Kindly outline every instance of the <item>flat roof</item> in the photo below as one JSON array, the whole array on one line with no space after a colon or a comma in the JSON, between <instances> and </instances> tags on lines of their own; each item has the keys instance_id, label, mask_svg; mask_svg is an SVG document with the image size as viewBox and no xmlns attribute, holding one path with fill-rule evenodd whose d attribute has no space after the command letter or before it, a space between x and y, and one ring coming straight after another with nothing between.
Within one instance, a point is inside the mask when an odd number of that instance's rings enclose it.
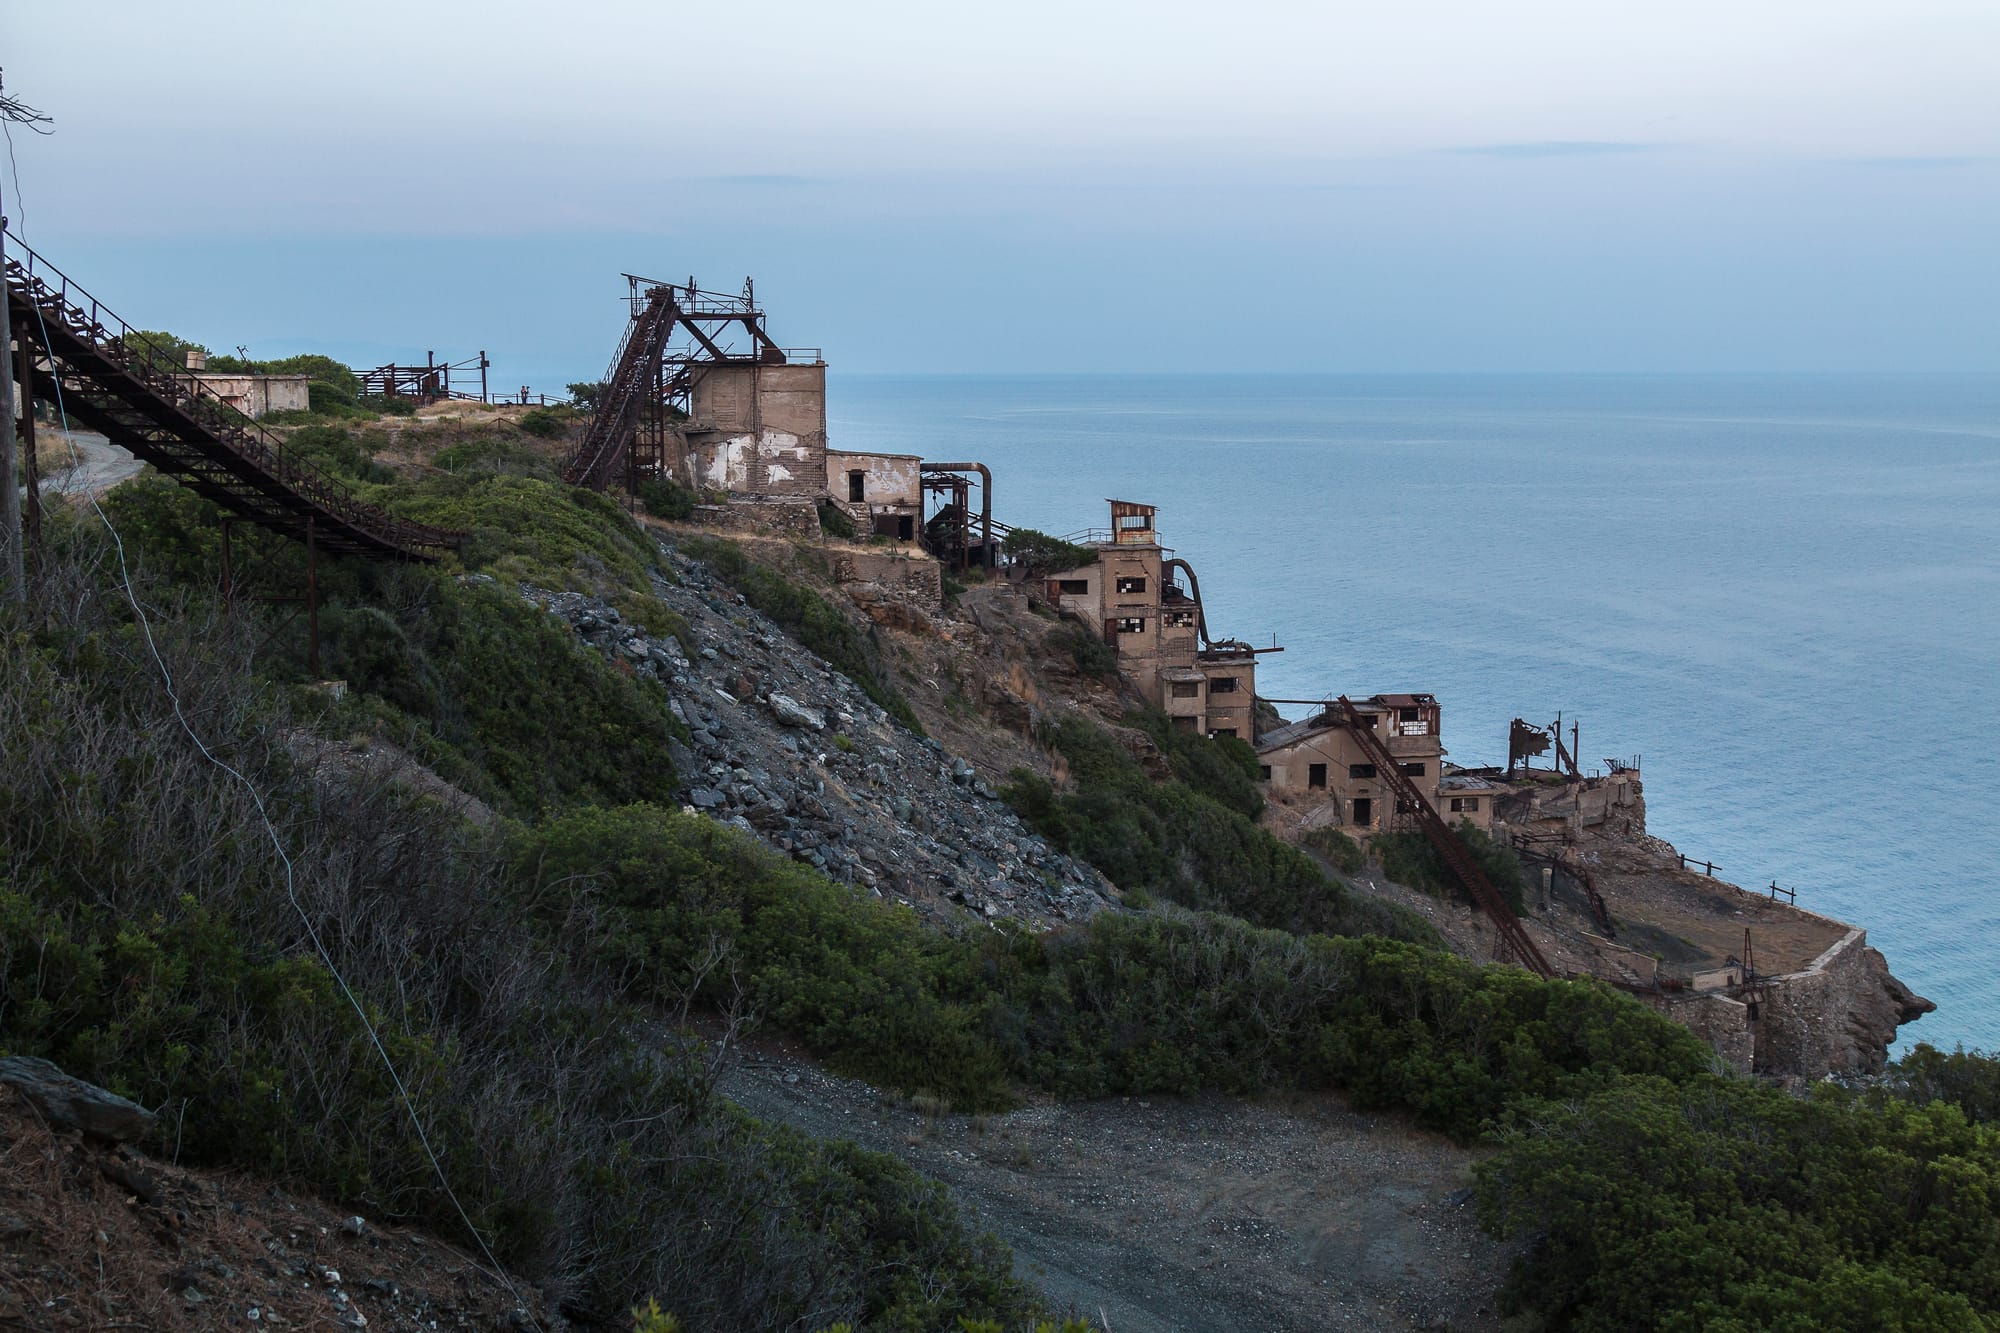
<instances>
[{"instance_id":1,"label":"flat roof","mask_svg":"<svg viewBox=\"0 0 2000 1333\"><path fill-rule=\"evenodd\" d=\"M896 459L922 462L922 455L871 451L849 450L828 448L825 452L829 456Z\"/></svg>"}]
</instances>

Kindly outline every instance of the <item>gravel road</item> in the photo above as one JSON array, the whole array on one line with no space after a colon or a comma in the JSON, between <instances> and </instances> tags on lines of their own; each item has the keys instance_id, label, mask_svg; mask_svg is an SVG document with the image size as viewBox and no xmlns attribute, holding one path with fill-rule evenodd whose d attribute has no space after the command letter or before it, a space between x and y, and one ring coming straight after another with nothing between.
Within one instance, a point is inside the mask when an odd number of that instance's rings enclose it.
<instances>
[{"instance_id":1,"label":"gravel road","mask_svg":"<svg viewBox=\"0 0 2000 1333\"><path fill-rule=\"evenodd\" d=\"M989 1117L925 1114L856 1081L838 1078L782 1048L752 1051L724 1080L726 1093L754 1114L892 1153L948 1186L970 1217L1014 1246L1018 1271L1041 1287L1056 1306L1099 1319L1115 1333L1179 1330L1492 1330L1499 1328L1493 1297L1514 1251L1483 1236L1461 1194L1473 1154L1392 1118L1354 1113L1330 1097L1252 1104L1225 1098L1115 1098L1092 1103L1044 1104Z\"/></svg>"}]
</instances>

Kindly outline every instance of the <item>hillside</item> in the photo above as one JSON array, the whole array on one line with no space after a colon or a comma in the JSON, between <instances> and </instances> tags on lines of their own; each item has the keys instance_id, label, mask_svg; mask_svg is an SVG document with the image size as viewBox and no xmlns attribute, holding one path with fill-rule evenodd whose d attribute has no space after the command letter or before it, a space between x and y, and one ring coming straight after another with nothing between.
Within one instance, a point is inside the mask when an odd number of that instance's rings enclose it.
<instances>
[{"instance_id":1,"label":"hillside","mask_svg":"<svg viewBox=\"0 0 2000 1333\"><path fill-rule=\"evenodd\" d=\"M216 594L217 515L156 477L110 493L145 623L125 597L116 549L87 510L54 516L38 573L42 593L10 626L1 708L0 1053L40 1056L162 1112L144 1152L209 1171L238 1171L381 1228L491 1252L553 1323L622 1328L651 1299L695 1329L1021 1327L1040 1317L1120 1308L1119 1330L1267 1308L1272 1328L1357 1322L1535 1327L1870 1327L1883 1310L1920 1312L1909 1327L1978 1327L1999 1310L1990 1062L1928 1054L1866 1090L1793 1093L1721 1073L1687 1030L1595 982L1551 981L1450 956L1417 897L1373 897L1267 830L1247 746L1180 733L1138 708L1065 622L1006 586L962 586L943 609L901 595L875 550L662 521L552 480L549 442L520 411L306 424L293 437L399 513L472 533L447 567L323 566L320 673L307 672L299 624L246 594L226 613ZM301 573L295 547L257 550L257 591L281 596ZM0 1234L5 1259L84 1272L90 1249L36 1250ZM1351 1227L1396 1238L1408 1258L1352 1249ZM374 1030L408 1088L427 1151L371 1040ZM973 1169L1003 1132L1028 1160ZM1472 1238L1464 1188L1500 1242ZM1218 1291L1208 1316L1171 1293ZM1348 1213L1304 1189L1374 1201Z\"/></svg>"}]
</instances>

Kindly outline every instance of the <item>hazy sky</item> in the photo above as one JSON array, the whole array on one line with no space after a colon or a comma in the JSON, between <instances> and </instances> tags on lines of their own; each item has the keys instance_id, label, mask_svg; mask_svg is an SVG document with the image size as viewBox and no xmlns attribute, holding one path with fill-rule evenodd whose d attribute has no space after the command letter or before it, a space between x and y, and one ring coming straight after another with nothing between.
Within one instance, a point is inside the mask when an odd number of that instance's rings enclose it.
<instances>
[{"instance_id":1,"label":"hazy sky","mask_svg":"<svg viewBox=\"0 0 2000 1333\"><path fill-rule=\"evenodd\" d=\"M754 273L780 342L823 345L835 367L858 371L2000 369L2000 5L1993 0L1680 0L1652 5L1424 0L1403 4L909 4L427 3L211 0L196 11L113 0L68 0L0 12L5 88L58 118L53 137L15 136L23 202L5 181L16 230L134 321L269 356L310 344L362 361L489 348L498 378L550 388L599 371L617 339L623 269L732 289Z\"/></svg>"}]
</instances>

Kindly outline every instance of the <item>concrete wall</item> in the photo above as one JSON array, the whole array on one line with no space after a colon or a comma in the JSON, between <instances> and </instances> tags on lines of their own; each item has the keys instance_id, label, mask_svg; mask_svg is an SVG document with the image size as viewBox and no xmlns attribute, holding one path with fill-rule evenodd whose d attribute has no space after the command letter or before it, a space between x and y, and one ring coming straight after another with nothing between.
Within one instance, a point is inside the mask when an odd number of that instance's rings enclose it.
<instances>
[{"instance_id":1,"label":"concrete wall","mask_svg":"<svg viewBox=\"0 0 2000 1333\"><path fill-rule=\"evenodd\" d=\"M1255 656L1245 654L1224 659L1198 659L1197 666L1207 679L1207 704L1205 730L1211 734L1223 732L1247 741L1255 741ZM1217 692L1216 683L1220 681L1235 681L1235 688Z\"/></svg>"},{"instance_id":2,"label":"concrete wall","mask_svg":"<svg viewBox=\"0 0 2000 1333\"><path fill-rule=\"evenodd\" d=\"M1887 971L1879 953L1867 947L1864 929L1853 928L1801 971L1769 979L1753 1030L1756 1039L1755 1070L1760 1073L1816 1079L1831 1071L1878 1072L1884 1062L1882 1046L1895 1037L1895 1019L1870 1023Z\"/></svg>"},{"instance_id":3,"label":"concrete wall","mask_svg":"<svg viewBox=\"0 0 2000 1333\"><path fill-rule=\"evenodd\" d=\"M1094 631L1103 631L1101 582L1102 564L1099 562L1055 575L1047 580L1045 593L1062 610L1081 617ZM1064 584L1082 584L1081 591L1063 591Z\"/></svg>"},{"instance_id":4,"label":"concrete wall","mask_svg":"<svg viewBox=\"0 0 2000 1333\"><path fill-rule=\"evenodd\" d=\"M850 598L878 623L909 627L897 619L890 604L901 602L931 611L943 606L942 568L937 560L922 552L903 552L835 547L832 572Z\"/></svg>"},{"instance_id":5,"label":"concrete wall","mask_svg":"<svg viewBox=\"0 0 2000 1333\"><path fill-rule=\"evenodd\" d=\"M1755 1036L1747 1005L1740 1001L1721 994L1646 997L1647 1003L1680 1023L1709 1044L1729 1067L1741 1074L1751 1074L1755 1061Z\"/></svg>"},{"instance_id":6,"label":"concrete wall","mask_svg":"<svg viewBox=\"0 0 2000 1333\"><path fill-rule=\"evenodd\" d=\"M826 453L826 489L835 499L844 503L857 502L850 490L851 474L859 473L863 491L858 502L873 506L920 508L922 504L920 457L915 455L862 453L828 449Z\"/></svg>"},{"instance_id":7,"label":"concrete wall","mask_svg":"<svg viewBox=\"0 0 2000 1333\"><path fill-rule=\"evenodd\" d=\"M1575 830L1609 825L1622 836L1638 836L1646 833L1642 782L1636 771L1597 777L1574 779L1558 783L1518 780L1507 785L1497 801L1497 820L1518 828L1559 821Z\"/></svg>"},{"instance_id":8,"label":"concrete wall","mask_svg":"<svg viewBox=\"0 0 2000 1333\"><path fill-rule=\"evenodd\" d=\"M691 386L691 419L680 428L687 447L684 475L691 486L742 495L816 497L827 494L824 364L798 365L719 365L706 368Z\"/></svg>"},{"instance_id":9,"label":"concrete wall","mask_svg":"<svg viewBox=\"0 0 2000 1333\"><path fill-rule=\"evenodd\" d=\"M1160 583L1162 554L1157 544L1100 547L1096 586L1101 599L1097 618L1120 660L1120 668L1144 697L1156 705L1161 702L1160 671L1164 665L1191 666L1191 661L1164 662L1161 655ZM1141 580L1142 591L1119 592L1120 580ZM1123 621L1137 622L1141 628L1131 632L1120 626Z\"/></svg>"},{"instance_id":10,"label":"concrete wall","mask_svg":"<svg viewBox=\"0 0 2000 1333\"><path fill-rule=\"evenodd\" d=\"M248 416L255 418L277 411L304 411L310 408L308 377L304 375L239 375L204 372L196 376L206 393L220 398Z\"/></svg>"},{"instance_id":11,"label":"concrete wall","mask_svg":"<svg viewBox=\"0 0 2000 1333\"><path fill-rule=\"evenodd\" d=\"M1441 782L1436 794L1436 803L1439 814L1449 823L1455 825L1462 821L1468 822L1483 832L1491 832L1500 790L1489 788L1463 787L1448 787Z\"/></svg>"},{"instance_id":12,"label":"concrete wall","mask_svg":"<svg viewBox=\"0 0 2000 1333\"><path fill-rule=\"evenodd\" d=\"M802 500L760 500L752 499L717 505L697 505L690 520L701 525L737 532L774 532L816 540L822 533L816 503Z\"/></svg>"}]
</instances>

